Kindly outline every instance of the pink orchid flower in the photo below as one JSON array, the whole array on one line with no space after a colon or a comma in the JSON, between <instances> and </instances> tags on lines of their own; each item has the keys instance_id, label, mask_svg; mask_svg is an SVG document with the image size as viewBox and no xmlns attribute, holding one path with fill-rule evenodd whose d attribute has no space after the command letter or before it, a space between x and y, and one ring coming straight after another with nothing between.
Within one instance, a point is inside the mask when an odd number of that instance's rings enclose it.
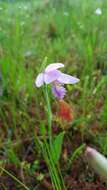
<instances>
[{"instance_id":1,"label":"pink orchid flower","mask_svg":"<svg viewBox=\"0 0 107 190\"><path fill-rule=\"evenodd\" d=\"M64 98L66 91L64 87L62 86L65 84L74 84L80 81L79 80L79 79L75 77L71 76L67 74L65 74L58 70L60 68L64 67L64 64L60 63L52 63L54 64L49 64L42 73L38 74L37 79L36 77L35 83L37 87L41 87L44 84L52 84L52 93L53 93L55 97L62 99Z\"/></svg>"}]
</instances>

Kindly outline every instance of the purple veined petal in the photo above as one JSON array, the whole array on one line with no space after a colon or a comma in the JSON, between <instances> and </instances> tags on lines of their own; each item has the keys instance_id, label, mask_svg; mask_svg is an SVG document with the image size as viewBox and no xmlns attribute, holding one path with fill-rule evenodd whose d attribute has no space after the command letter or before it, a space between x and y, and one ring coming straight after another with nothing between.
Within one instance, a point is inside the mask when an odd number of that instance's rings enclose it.
<instances>
[{"instance_id":1,"label":"purple veined petal","mask_svg":"<svg viewBox=\"0 0 107 190\"><path fill-rule=\"evenodd\" d=\"M46 67L45 72L48 72L59 69L60 68L64 67L64 64L60 63L52 63L54 64L50 64Z\"/></svg>"},{"instance_id":2,"label":"purple veined petal","mask_svg":"<svg viewBox=\"0 0 107 190\"><path fill-rule=\"evenodd\" d=\"M61 86L55 85L53 85L52 88L52 94L59 99L63 99L66 93L66 90L63 86L59 85Z\"/></svg>"},{"instance_id":3,"label":"purple veined petal","mask_svg":"<svg viewBox=\"0 0 107 190\"><path fill-rule=\"evenodd\" d=\"M39 75L38 73L37 79L36 77L35 83L37 87L41 87L43 85L44 81L44 75L45 74L41 73Z\"/></svg>"},{"instance_id":4,"label":"purple veined petal","mask_svg":"<svg viewBox=\"0 0 107 190\"><path fill-rule=\"evenodd\" d=\"M58 79L56 80L60 83L65 84L74 84L80 81L79 80L79 79L75 77L71 76L67 74L61 73L60 71L60 75Z\"/></svg>"},{"instance_id":5,"label":"purple veined petal","mask_svg":"<svg viewBox=\"0 0 107 190\"><path fill-rule=\"evenodd\" d=\"M60 75L60 71L56 70L54 70L47 73L44 73L44 82L47 84L51 83L58 79Z\"/></svg>"}]
</instances>

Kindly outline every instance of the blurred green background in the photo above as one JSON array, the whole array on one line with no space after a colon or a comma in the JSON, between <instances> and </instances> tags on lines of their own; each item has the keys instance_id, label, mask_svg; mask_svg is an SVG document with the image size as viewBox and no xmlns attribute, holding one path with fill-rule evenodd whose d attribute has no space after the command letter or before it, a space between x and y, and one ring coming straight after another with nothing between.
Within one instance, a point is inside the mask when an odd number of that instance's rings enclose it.
<instances>
[{"instance_id":1,"label":"blurred green background","mask_svg":"<svg viewBox=\"0 0 107 190\"><path fill-rule=\"evenodd\" d=\"M23 140L29 139L29 144L33 142L34 143L35 126L38 127L42 116L41 112L45 103L43 99L42 92L35 87L35 79L38 73L45 57L47 57L47 64L51 63L60 62L65 63L65 71L70 74L80 78L80 82L75 86L67 86L68 94L67 92L66 100L68 103L72 103L75 108L75 119L72 127L81 133L84 141L85 136L91 137L92 142L107 156L107 136L106 132L107 126L107 25L107 0L92 0L88 1L84 0L32 0L28 1L14 0L4 0L0 2L0 132L1 136L0 141L0 151L1 157L7 162L11 162L17 165L21 165L24 152L26 148L24 145ZM18 144L17 148L13 148L15 144ZM101 12L97 14L98 7ZM38 147L36 150L39 158Z\"/></svg>"}]
</instances>

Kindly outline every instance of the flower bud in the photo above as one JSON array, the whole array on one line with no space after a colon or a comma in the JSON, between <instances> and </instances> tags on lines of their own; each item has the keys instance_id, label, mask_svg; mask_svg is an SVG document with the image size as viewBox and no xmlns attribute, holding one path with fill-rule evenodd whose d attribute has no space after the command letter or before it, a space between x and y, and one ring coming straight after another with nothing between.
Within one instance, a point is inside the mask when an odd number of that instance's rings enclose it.
<instances>
[{"instance_id":1,"label":"flower bud","mask_svg":"<svg viewBox=\"0 0 107 190\"><path fill-rule=\"evenodd\" d=\"M87 147L85 153L85 155L89 164L96 173L100 175L104 182L105 181L107 184L107 159L101 154L94 149L90 147Z\"/></svg>"}]
</instances>

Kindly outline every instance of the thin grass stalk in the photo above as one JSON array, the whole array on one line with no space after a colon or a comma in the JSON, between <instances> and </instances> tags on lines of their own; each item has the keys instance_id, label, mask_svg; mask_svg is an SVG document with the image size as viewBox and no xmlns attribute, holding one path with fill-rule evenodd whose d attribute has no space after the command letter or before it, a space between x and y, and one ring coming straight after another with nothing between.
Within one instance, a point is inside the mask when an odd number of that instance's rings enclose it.
<instances>
[{"instance_id":1,"label":"thin grass stalk","mask_svg":"<svg viewBox=\"0 0 107 190\"><path fill-rule=\"evenodd\" d=\"M30 190L27 186L18 179L8 171L2 167L0 165L0 169L14 180L19 184L26 190Z\"/></svg>"}]
</instances>

